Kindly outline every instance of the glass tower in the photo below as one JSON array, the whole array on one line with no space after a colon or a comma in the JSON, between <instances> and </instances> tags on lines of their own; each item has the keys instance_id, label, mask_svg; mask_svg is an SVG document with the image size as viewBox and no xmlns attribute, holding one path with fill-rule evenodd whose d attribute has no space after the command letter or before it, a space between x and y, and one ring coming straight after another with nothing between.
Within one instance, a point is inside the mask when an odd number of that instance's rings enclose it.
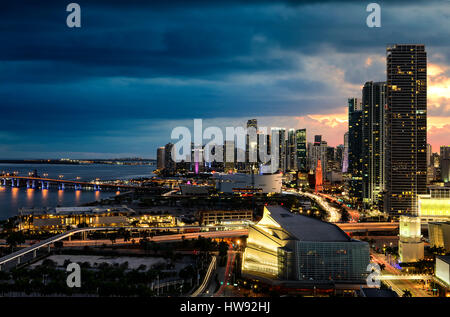
<instances>
[{"instance_id":1,"label":"glass tower","mask_svg":"<svg viewBox=\"0 0 450 317\"><path fill-rule=\"evenodd\" d=\"M417 194L426 194L426 182L427 172L426 161L427 139L427 57L424 44L396 44L387 47L387 111L386 168L386 188L387 192L386 211L393 215L409 214L414 216L417 212Z\"/></svg>"}]
</instances>

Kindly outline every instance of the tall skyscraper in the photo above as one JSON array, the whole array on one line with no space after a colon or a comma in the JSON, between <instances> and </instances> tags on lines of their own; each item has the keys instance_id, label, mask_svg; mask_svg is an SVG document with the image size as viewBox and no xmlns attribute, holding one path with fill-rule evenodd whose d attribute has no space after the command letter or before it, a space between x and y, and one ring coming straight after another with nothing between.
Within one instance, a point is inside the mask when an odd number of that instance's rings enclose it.
<instances>
[{"instance_id":1,"label":"tall skyscraper","mask_svg":"<svg viewBox=\"0 0 450 317\"><path fill-rule=\"evenodd\" d=\"M378 194L385 190L385 119L386 97L386 82L369 82L365 83L362 92L362 100L363 122L362 130L363 144L363 162L362 166L363 188L363 202L370 206L378 201Z\"/></svg>"},{"instance_id":2,"label":"tall skyscraper","mask_svg":"<svg viewBox=\"0 0 450 317\"><path fill-rule=\"evenodd\" d=\"M315 140L313 145L309 147L310 161L309 165L314 172L317 173L317 169L318 163L320 160L321 169L321 173L322 179L324 179L326 175L327 167L327 152L328 146L326 141L322 140L322 136L320 135L316 135Z\"/></svg>"},{"instance_id":3,"label":"tall skyscraper","mask_svg":"<svg viewBox=\"0 0 450 317\"><path fill-rule=\"evenodd\" d=\"M362 163L363 159L362 152L363 141L362 132L362 116L363 114L361 101L356 98L348 98L348 118L349 134L348 139L349 143L348 158L348 171L351 175L350 187L349 191L353 199L362 200Z\"/></svg>"},{"instance_id":4,"label":"tall skyscraper","mask_svg":"<svg viewBox=\"0 0 450 317\"><path fill-rule=\"evenodd\" d=\"M431 182L435 180L436 176L436 169L434 166L432 159L433 155L432 148L431 144L427 144L427 185L431 184Z\"/></svg>"},{"instance_id":5,"label":"tall skyscraper","mask_svg":"<svg viewBox=\"0 0 450 317\"><path fill-rule=\"evenodd\" d=\"M286 130L283 128L272 128L272 130L277 130L278 132L278 145L279 149L278 156L278 170L284 173L286 170L286 161L287 163L286 156L287 151L286 146Z\"/></svg>"},{"instance_id":6,"label":"tall skyscraper","mask_svg":"<svg viewBox=\"0 0 450 317\"><path fill-rule=\"evenodd\" d=\"M440 160L441 176L441 180L446 183L450 181L450 145L445 145L447 146L441 146L440 149Z\"/></svg>"},{"instance_id":7,"label":"tall skyscraper","mask_svg":"<svg viewBox=\"0 0 450 317\"><path fill-rule=\"evenodd\" d=\"M258 165L257 160L258 155L257 151L258 147L258 139L254 140L250 140L250 138L248 133L247 131L246 142L246 151L245 155L246 161L246 169L248 170L252 170L252 169L257 167ZM247 121L247 130L250 128L254 128L257 132L257 119L251 119ZM256 162L250 162L250 153L255 153L256 151L256 157L252 160L256 160Z\"/></svg>"},{"instance_id":8,"label":"tall skyscraper","mask_svg":"<svg viewBox=\"0 0 450 317\"><path fill-rule=\"evenodd\" d=\"M233 140L225 140L224 145L224 152L223 150L224 158L224 171L228 173L233 171L235 168L236 158L236 154L235 141Z\"/></svg>"},{"instance_id":9,"label":"tall skyscraper","mask_svg":"<svg viewBox=\"0 0 450 317\"><path fill-rule=\"evenodd\" d=\"M247 128L251 127L255 127L253 128L257 129L257 119L249 119L247 122Z\"/></svg>"},{"instance_id":10,"label":"tall skyscraper","mask_svg":"<svg viewBox=\"0 0 450 317\"><path fill-rule=\"evenodd\" d=\"M335 156L336 163L337 163L339 167L338 170L342 171L343 162L344 154L344 146L345 145L341 144L336 147Z\"/></svg>"},{"instance_id":11,"label":"tall skyscraper","mask_svg":"<svg viewBox=\"0 0 450 317\"><path fill-rule=\"evenodd\" d=\"M175 146L173 143L169 143L165 145L164 152L164 168L170 170L170 171L174 171L176 168L176 161L174 157L172 157L172 153L176 153Z\"/></svg>"},{"instance_id":12,"label":"tall skyscraper","mask_svg":"<svg viewBox=\"0 0 450 317\"><path fill-rule=\"evenodd\" d=\"M323 189L323 185L322 187L323 181L322 164L320 158L317 162L316 168L315 171L315 191L316 193L322 191Z\"/></svg>"},{"instance_id":13,"label":"tall skyscraper","mask_svg":"<svg viewBox=\"0 0 450 317\"><path fill-rule=\"evenodd\" d=\"M424 44L396 44L387 47L387 112L386 169L386 188L387 192L386 203L386 211L394 215L417 214L417 194L426 194L426 177L427 170L426 166L427 126L426 116L427 106L427 57Z\"/></svg>"},{"instance_id":14,"label":"tall skyscraper","mask_svg":"<svg viewBox=\"0 0 450 317\"><path fill-rule=\"evenodd\" d=\"M349 132L346 132L344 135L344 149L342 161L342 171L343 173L347 173L348 172L349 160L348 162L349 148Z\"/></svg>"},{"instance_id":15,"label":"tall skyscraper","mask_svg":"<svg viewBox=\"0 0 450 317\"><path fill-rule=\"evenodd\" d=\"M163 147L159 147L157 150L157 169L160 170L164 169L165 165L164 166L165 160L165 148Z\"/></svg>"},{"instance_id":16,"label":"tall skyscraper","mask_svg":"<svg viewBox=\"0 0 450 317\"><path fill-rule=\"evenodd\" d=\"M288 145L287 149L288 153L288 169L296 171L297 169L297 156L296 145L295 130L293 129L289 129L288 134Z\"/></svg>"},{"instance_id":17,"label":"tall skyscraper","mask_svg":"<svg viewBox=\"0 0 450 317\"><path fill-rule=\"evenodd\" d=\"M296 145L297 166L297 170L302 172L306 172L307 168L307 148L306 133L306 129L299 129L295 131Z\"/></svg>"},{"instance_id":18,"label":"tall skyscraper","mask_svg":"<svg viewBox=\"0 0 450 317\"><path fill-rule=\"evenodd\" d=\"M431 160L433 152L432 151L432 146L431 144L427 144L427 166L431 166L432 165L431 162L432 162Z\"/></svg>"}]
</instances>

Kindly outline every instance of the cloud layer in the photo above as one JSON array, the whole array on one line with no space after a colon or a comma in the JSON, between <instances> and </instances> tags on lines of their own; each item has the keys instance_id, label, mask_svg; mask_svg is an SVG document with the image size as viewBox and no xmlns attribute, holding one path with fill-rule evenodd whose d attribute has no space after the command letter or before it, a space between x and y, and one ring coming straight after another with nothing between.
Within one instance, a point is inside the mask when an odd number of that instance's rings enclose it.
<instances>
[{"instance_id":1,"label":"cloud layer","mask_svg":"<svg viewBox=\"0 0 450 317\"><path fill-rule=\"evenodd\" d=\"M153 1L145 3L138 1L116 1L107 4L100 1L78 1L82 9L82 28L67 29L65 5L58 1L16 1L4 5L0 18L2 45L0 53L0 95L2 114L0 118L0 157L115 156L129 154L155 157L155 148L169 142L171 128L190 122L194 118L203 118L213 122L228 122L232 125L243 125L247 118L255 117L274 126L307 127L309 136L322 133L332 146L341 143L346 127L345 105L348 97L361 95L361 86L368 80L381 81L385 79L385 48L388 43L404 42L425 43L429 57L429 139L435 147L444 143L450 117L449 87L450 77L450 3L446 1L381 1L383 27L371 29L365 25L367 14L364 3L357 1L202 1Z\"/></svg>"}]
</instances>

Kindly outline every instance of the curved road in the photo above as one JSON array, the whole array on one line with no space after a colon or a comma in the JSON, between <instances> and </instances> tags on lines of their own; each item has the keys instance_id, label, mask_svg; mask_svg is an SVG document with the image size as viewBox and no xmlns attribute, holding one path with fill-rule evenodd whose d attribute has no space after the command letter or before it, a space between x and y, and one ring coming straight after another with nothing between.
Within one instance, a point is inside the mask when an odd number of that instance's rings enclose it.
<instances>
[{"instance_id":1,"label":"curved road","mask_svg":"<svg viewBox=\"0 0 450 317\"><path fill-rule=\"evenodd\" d=\"M339 210L329 205L327 201L320 196L312 194L307 192L293 191L284 191L281 193L285 194L289 194L293 195L300 196L300 197L305 196L313 200L320 205L323 209L327 211L329 216L328 219L329 222L339 222L341 218L341 214L340 214Z\"/></svg>"}]
</instances>

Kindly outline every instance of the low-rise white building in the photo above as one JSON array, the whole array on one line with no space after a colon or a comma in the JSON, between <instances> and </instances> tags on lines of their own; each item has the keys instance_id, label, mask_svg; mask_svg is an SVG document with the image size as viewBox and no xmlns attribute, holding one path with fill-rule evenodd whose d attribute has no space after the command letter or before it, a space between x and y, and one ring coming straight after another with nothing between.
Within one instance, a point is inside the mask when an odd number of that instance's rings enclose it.
<instances>
[{"instance_id":1,"label":"low-rise white building","mask_svg":"<svg viewBox=\"0 0 450 317\"><path fill-rule=\"evenodd\" d=\"M400 218L399 231L400 229L399 240L399 254L401 262L416 262L424 258L424 242L422 241L421 228L421 222L419 217L409 216L401 216Z\"/></svg>"},{"instance_id":2,"label":"low-rise white building","mask_svg":"<svg viewBox=\"0 0 450 317\"><path fill-rule=\"evenodd\" d=\"M435 277L446 284L449 288L450 286L450 256L437 256L436 259L435 273Z\"/></svg>"}]
</instances>

